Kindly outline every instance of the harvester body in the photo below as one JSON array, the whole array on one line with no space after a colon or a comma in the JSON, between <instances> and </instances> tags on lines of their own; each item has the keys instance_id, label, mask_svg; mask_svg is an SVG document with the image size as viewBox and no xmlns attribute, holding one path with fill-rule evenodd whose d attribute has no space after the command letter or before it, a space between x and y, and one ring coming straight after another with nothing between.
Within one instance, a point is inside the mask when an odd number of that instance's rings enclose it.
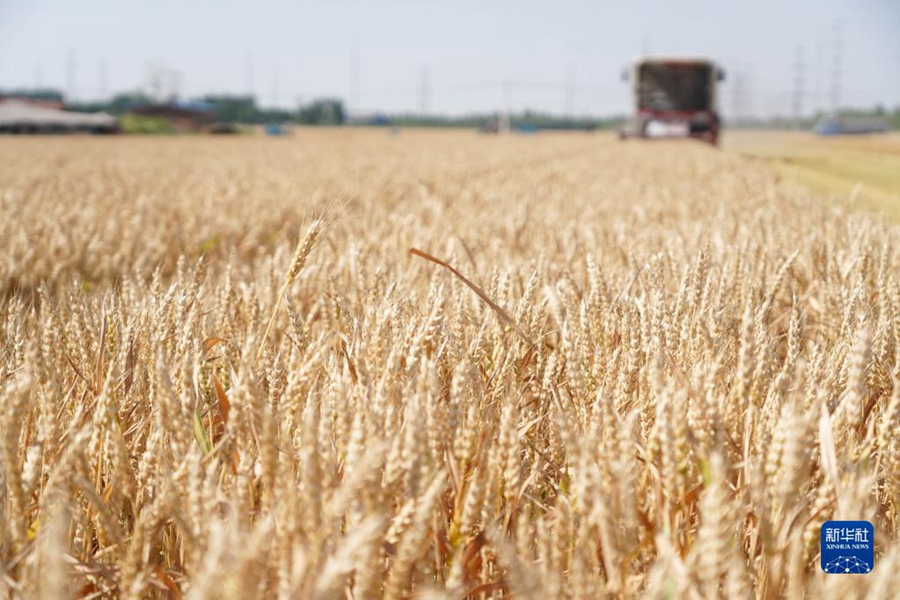
<instances>
[{"instance_id":1,"label":"harvester body","mask_svg":"<svg viewBox=\"0 0 900 600\"><path fill-rule=\"evenodd\" d=\"M720 123L716 107L716 84L724 78L724 74L711 60L690 58L642 58L635 61L627 78L631 80L635 111L633 121L628 128L620 131L621 137L661 138L672 137L686 137L700 139L717 145Z\"/></svg>"}]
</instances>

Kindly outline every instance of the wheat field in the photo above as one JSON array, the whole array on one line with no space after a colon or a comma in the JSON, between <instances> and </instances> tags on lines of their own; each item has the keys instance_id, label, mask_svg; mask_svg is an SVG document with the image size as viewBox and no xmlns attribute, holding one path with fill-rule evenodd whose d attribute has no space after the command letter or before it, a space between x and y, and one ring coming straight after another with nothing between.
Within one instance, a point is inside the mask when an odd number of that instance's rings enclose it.
<instances>
[{"instance_id":1,"label":"wheat field","mask_svg":"<svg viewBox=\"0 0 900 600\"><path fill-rule=\"evenodd\" d=\"M859 136L813 136L806 132L747 132L726 137L726 148L754 161L761 161L787 179L801 183L823 198L850 202L861 208L880 211L896 220L900 219L900 133Z\"/></svg>"},{"instance_id":2,"label":"wheat field","mask_svg":"<svg viewBox=\"0 0 900 600\"><path fill-rule=\"evenodd\" d=\"M900 229L881 217L826 203L756 162L694 142L620 143L605 135L479 136L473 132L304 130L289 138L240 137L0 139L0 595L13 598L119 597L124 598L606 598L891 598L900 590L900 391L895 381L900 363ZM876 565L868 576L828 576L819 567L819 526L828 519L869 520L875 525Z\"/></svg>"}]
</instances>

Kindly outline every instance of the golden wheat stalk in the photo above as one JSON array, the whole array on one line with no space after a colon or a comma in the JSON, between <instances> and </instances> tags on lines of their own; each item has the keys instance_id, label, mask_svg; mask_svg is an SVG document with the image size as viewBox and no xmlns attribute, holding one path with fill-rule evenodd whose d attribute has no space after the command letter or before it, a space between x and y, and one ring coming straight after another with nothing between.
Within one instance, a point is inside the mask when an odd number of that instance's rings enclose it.
<instances>
[{"instance_id":1,"label":"golden wheat stalk","mask_svg":"<svg viewBox=\"0 0 900 600\"><path fill-rule=\"evenodd\" d=\"M316 219L310 225L304 237L298 242L289 268L287 272L284 284L277 296L269 319L260 341L253 364L256 365L261 357L271 329L277 316L278 310L285 295L297 276L303 268L324 226L322 219Z\"/></svg>"}]
</instances>

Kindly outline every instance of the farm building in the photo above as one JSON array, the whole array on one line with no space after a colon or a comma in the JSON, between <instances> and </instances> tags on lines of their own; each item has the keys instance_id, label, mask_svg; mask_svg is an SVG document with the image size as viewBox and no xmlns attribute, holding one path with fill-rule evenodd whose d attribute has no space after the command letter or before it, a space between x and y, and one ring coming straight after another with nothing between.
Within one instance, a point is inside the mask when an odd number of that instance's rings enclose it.
<instances>
[{"instance_id":1,"label":"farm building","mask_svg":"<svg viewBox=\"0 0 900 600\"><path fill-rule=\"evenodd\" d=\"M815 133L821 136L837 135L869 134L874 133L886 133L889 128L887 120L882 118L872 117L855 117L835 115L831 115L822 118L816 124L814 129Z\"/></svg>"},{"instance_id":2,"label":"farm building","mask_svg":"<svg viewBox=\"0 0 900 600\"><path fill-rule=\"evenodd\" d=\"M11 99L0 102L0 133L42 134L51 133L112 133L118 130L118 122L116 118L105 113L82 113L50 108L18 100Z\"/></svg>"},{"instance_id":3,"label":"farm building","mask_svg":"<svg viewBox=\"0 0 900 600\"><path fill-rule=\"evenodd\" d=\"M7 102L16 102L25 103L34 106L44 108L61 110L64 105L63 97L61 93L54 90L0 90L0 104Z\"/></svg>"},{"instance_id":4,"label":"farm building","mask_svg":"<svg viewBox=\"0 0 900 600\"><path fill-rule=\"evenodd\" d=\"M165 119L173 131L180 132L197 132L205 130L214 124L216 120L216 113L214 105L205 102L191 101L173 101L162 103L149 104L132 108L129 112L144 116Z\"/></svg>"}]
</instances>

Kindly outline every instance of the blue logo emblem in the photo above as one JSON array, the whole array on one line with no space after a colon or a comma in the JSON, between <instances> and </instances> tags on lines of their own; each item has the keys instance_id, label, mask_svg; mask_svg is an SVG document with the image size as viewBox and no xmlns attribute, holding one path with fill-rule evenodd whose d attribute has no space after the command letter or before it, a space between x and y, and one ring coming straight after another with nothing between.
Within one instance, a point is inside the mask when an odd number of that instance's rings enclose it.
<instances>
[{"instance_id":1,"label":"blue logo emblem","mask_svg":"<svg viewBox=\"0 0 900 600\"><path fill-rule=\"evenodd\" d=\"M824 572L830 574L866 574L872 571L874 567L874 529L871 523L867 521L828 521L822 525L820 535L821 567Z\"/></svg>"}]
</instances>

